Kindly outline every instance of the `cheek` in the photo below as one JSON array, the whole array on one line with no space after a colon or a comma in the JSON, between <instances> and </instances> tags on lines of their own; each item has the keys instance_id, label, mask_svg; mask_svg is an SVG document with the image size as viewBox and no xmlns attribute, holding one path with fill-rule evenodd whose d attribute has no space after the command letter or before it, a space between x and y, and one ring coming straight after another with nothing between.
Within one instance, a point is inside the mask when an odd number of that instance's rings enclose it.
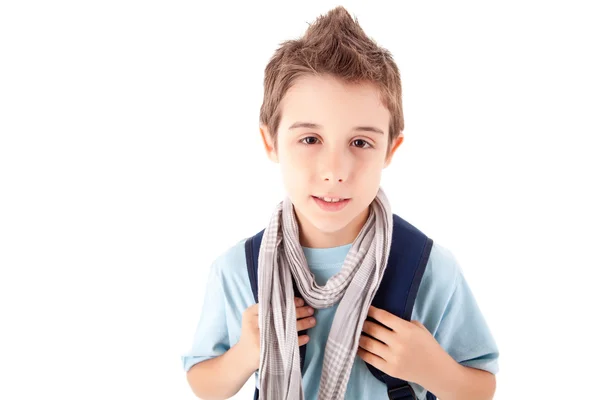
<instances>
[{"instance_id":1,"label":"cheek","mask_svg":"<svg viewBox=\"0 0 600 400\"><path fill-rule=\"evenodd\" d=\"M310 167L315 163L311 163L311 159L310 155L305 152L299 151L291 151L287 149L282 153L280 159L280 163L282 171L288 176L295 176L299 177L308 174L311 169Z\"/></svg>"},{"instance_id":2,"label":"cheek","mask_svg":"<svg viewBox=\"0 0 600 400\"><path fill-rule=\"evenodd\" d=\"M289 159L280 161L281 172L284 186L290 197L294 198L296 193L303 191L308 179L309 173L308 169L303 167Z\"/></svg>"},{"instance_id":3,"label":"cheek","mask_svg":"<svg viewBox=\"0 0 600 400\"><path fill-rule=\"evenodd\" d=\"M383 169L384 164L383 160L380 160L379 157L365 157L363 158L357 157L354 170L360 178L361 181L374 179L380 177Z\"/></svg>"}]
</instances>

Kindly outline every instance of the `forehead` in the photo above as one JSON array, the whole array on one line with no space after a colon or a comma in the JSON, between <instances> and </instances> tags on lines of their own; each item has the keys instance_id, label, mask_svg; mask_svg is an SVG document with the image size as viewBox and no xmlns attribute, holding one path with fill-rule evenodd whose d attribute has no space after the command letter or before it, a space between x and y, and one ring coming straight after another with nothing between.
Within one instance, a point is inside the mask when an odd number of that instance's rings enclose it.
<instances>
[{"instance_id":1,"label":"forehead","mask_svg":"<svg viewBox=\"0 0 600 400\"><path fill-rule=\"evenodd\" d=\"M373 83L349 84L333 77L308 75L300 78L289 88L281 103L282 115L282 127L286 128L289 124L299 120L313 122L327 127L338 128L359 125L371 125L376 126L388 133L389 121L390 117L389 112L382 102L380 91Z\"/></svg>"}]
</instances>

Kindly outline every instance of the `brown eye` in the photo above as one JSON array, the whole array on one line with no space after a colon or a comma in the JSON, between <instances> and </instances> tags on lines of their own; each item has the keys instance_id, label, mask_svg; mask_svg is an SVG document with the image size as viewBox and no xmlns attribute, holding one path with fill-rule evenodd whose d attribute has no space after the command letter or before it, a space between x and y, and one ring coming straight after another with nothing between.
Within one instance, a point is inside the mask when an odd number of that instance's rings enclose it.
<instances>
[{"instance_id":1,"label":"brown eye","mask_svg":"<svg viewBox=\"0 0 600 400\"><path fill-rule=\"evenodd\" d=\"M318 139L315 137L306 137L301 140L302 143L310 145L315 144L317 143Z\"/></svg>"},{"instance_id":2,"label":"brown eye","mask_svg":"<svg viewBox=\"0 0 600 400\"><path fill-rule=\"evenodd\" d=\"M357 139L352 142L356 147L363 148L367 148L372 147L369 143L364 140L360 139Z\"/></svg>"}]
</instances>

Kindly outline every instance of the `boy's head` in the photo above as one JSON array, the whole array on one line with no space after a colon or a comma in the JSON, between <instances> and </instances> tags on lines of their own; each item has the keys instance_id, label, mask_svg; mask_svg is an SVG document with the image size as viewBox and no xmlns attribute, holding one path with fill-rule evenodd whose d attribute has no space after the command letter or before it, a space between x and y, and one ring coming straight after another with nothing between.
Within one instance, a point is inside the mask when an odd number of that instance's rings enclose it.
<instances>
[{"instance_id":1,"label":"boy's head","mask_svg":"<svg viewBox=\"0 0 600 400\"><path fill-rule=\"evenodd\" d=\"M311 25L301 39L284 42L265 68L264 99L260 114L261 132L269 158L281 164L284 186L293 204L301 229L301 240L306 247L329 247L352 242L368 215L368 207L377 194L383 169L388 165L395 151L402 142L404 125L401 96L401 83L398 69L389 52L379 47L371 40L343 7L337 7ZM338 204L339 210L331 211L332 205L327 206L317 197L328 197L348 199Z\"/></svg>"}]
</instances>

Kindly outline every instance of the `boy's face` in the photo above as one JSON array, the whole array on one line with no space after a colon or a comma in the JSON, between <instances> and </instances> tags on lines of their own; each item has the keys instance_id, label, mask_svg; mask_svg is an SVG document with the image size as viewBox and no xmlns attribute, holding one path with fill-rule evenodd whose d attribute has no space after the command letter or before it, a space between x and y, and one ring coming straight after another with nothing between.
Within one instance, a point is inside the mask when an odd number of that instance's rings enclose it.
<instances>
[{"instance_id":1,"label":"boy's face","mask_svg":"<svg viewBox=\"0 0 600 400\"><path fill-rule=\"evenodd\" d=\"M332 247L352 243L368 216L368 207L377 194L380 184L382 169L388 165L394 152L403 140L402 134L395 142L387 158L390 115L388 110L380 101L380 94L377 88L370 84L350 85L331 77L304 76L289 89L282 101L282 115L277 137L277 149L273 148L273 142L265 127L260 127L267 152L271 160L280 163L285 189L293 204L300 227L302 245L310 247ZM319 197L341 198L346 200L336 204L323 202Z\"/></svg>"}]
</instances>

